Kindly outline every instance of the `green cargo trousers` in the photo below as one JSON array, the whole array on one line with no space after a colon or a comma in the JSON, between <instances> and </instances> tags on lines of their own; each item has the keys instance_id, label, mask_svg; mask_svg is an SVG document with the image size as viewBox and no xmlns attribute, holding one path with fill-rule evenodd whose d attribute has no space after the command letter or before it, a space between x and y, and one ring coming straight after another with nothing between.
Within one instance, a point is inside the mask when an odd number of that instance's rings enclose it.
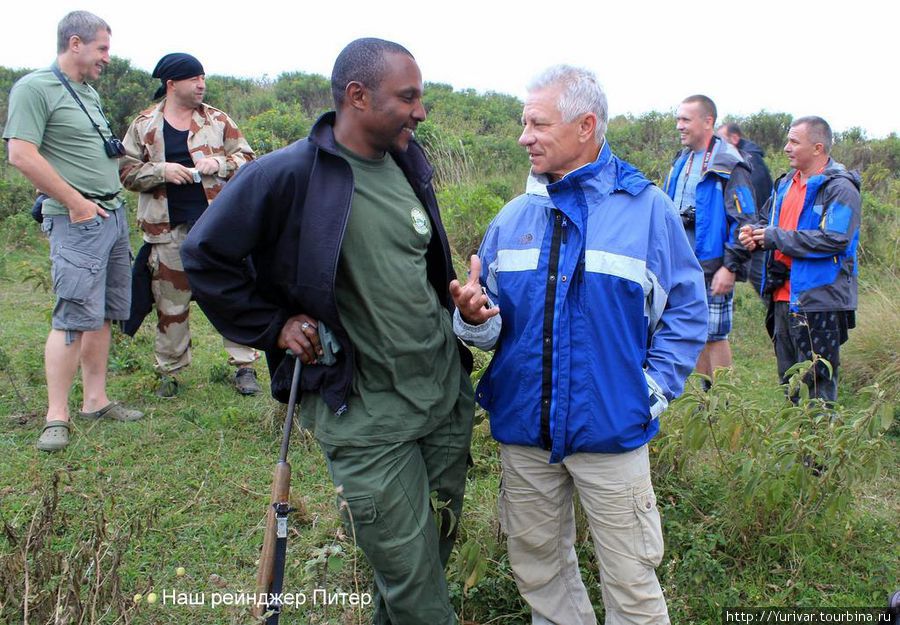
<instances>
[{"instance_id":1,"label":"green cargo trousers","mask_svg":"<svg viewBox=\"0 0 900 625\"><path fill-rule=\"evenodd\" d=\"M333 483L340 491L338 502L347 530L367 557L374 573L375 588L373 597L375 625L455 625L457 619L449 598L444 569L450 557L456 535L456 525L443 510L440 532L431 505L430 494L436 491L438 503L445 503L457 521L461 515L474 413L474 403L470 384L463 384L466 390L462 392L451 414L432 432L417 440L363 447L333 446L320 442Z\"/></svg>"}]
</instances>

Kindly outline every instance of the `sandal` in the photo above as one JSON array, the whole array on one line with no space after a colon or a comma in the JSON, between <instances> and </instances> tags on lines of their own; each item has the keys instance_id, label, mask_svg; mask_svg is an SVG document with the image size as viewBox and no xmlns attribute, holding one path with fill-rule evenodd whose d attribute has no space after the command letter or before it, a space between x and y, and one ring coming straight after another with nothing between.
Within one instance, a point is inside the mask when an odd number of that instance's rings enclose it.
<instances>
[{"instance_id":1,"label":"sandal","mask_svg":"<svg viewBox=\"0 0 900 625\"><path fill-rule=\"evenodd\" d=\"M109 404L103 408L93 412L87 412L79 411L78 416L87 419L99 419L103 418L126 422L135 421L140 419L144 416L143 413L137 410L127 408L117 401Z\"/></svg>"},{"instance_id":2,"label":"sandal","mask_svg":"<svg viewBox=\"0 0 900 625\"><path fill-rule=\"evenodd\" d=\"M64 449L69 443L69 438L70 426L68 421L60 420L51 420L46 423L36 444L37 449L48 452L58 451Z\"/></svg>"}]
</instances>

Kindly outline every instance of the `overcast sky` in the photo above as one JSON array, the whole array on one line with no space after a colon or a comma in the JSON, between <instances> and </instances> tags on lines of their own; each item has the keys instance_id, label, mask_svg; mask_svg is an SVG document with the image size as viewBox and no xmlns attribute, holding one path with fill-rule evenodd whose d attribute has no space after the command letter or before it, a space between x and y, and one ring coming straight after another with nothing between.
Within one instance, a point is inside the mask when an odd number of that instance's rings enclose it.
<instances>
[{"instance_id":1,"label":"overcast sky","mask_svg":"<svg viewBox=\"0 0 900 625\"><path fill-rule=\"evenodd\" d=\"M162 54L181 50L198 56L209 74L275 78L284 71L308 71L329 76L335 56L352 39L366 35L392 39L406 46L419 61L425 81L448 83L459 89L493 90L524 97L524 83L541 68L561 61L594 69L607 91L611 115L671 110L688 94L703 93L715 99L721 115L747 115L764 109L798 116L816 114L825 117L837 131L860 125L873 138L900 131L900 48L897 41L900 10L895 2L867 0L740 0L728 2L561 0L542 3L458 0L436 2L384 0L291 2L212 0L202 2L159 0L144 3L104 0L13 0L4 6L4 32L0 40L0 65L11 67L43 67L54 59L56 24L68 10L87 9L106 19L113 29L112 54L129 59L133 65L150 72Z\"/></svg>"}]
</instances>

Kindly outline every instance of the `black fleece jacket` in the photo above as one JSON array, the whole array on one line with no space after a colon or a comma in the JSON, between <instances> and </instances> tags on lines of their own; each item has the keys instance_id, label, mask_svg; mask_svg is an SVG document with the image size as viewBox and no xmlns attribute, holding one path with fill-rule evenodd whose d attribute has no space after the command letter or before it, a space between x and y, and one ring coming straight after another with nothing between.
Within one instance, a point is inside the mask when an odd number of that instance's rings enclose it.
<instances>
[{"instance_id":1,"label":"black fleece jacket","mask_svg":"<svg viewBox=\"0 0 900 625\"><path fill-rule=\"evenodd\" d=\"M341 246L349 216L354 187L351 167L340 154L333 134L334 111L319 117L308 138L266 155L242 167L196 223L182 247L182 257L194 297L217 331L230 340L265 350L272 381L272 395L280 401L287 402L292 368L276 341L288 317L303 313L326 323L342 345L335 366L312 365L303 367L301 391L319 391L329 408L337 412L346 404L354 369L352 346L339 318L334 289ZM432 183L433 170L420 146L412 140L406 152L391 153L430 216L433 234L426 255L428 279L443 306L454 310L448 287L455 274ZM471 370L471 353L460 343L460 357L467 370Z\"/></svg>"}]
</instances>

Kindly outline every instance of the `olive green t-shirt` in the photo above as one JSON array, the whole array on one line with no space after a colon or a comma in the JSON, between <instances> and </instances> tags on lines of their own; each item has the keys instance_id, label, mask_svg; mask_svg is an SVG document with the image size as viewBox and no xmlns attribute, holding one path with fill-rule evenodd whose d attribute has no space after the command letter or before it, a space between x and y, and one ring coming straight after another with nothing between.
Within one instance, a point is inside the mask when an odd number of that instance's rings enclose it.
<instances>
[{"instance_id":1,"label":"olive green t-shirt","mask_svg":"<svg viewBox=\"0 0 900 625\"><path fill-rule=\"evenodd\" d=\"M102 196L120 192L121 188L118 173L118 159L107 157L103 142L88 117L49 67L32 72L21 78L12 88L9 98L7 122L3 134L4 139L20 139L36 145L39 152L65 181L83 194ZM69 80L70 84L106 138L111 135L102 112L99 95L90 85ZM43 203L43 215L68 215L68 210L55 199L49 198ZM115 210L122 204L121 199L116 198L98 202L104 209Z\"/></svg>"},{"instance_id":2,"label":"olive green t-shirt","mask_svg":"<svg viewBox=\"0 0 900 625\"><path fill-rule=\"evenodd\" d=\"M317 438L330 445L363 446L413 440L430 432L449 416L460 394L461 367L450 315L427 280L426 251L433 232L429 217L398 165L389 154L378 160L364 159L342 148L342 153L353 169L354 191L349 218L340 253L335 289L340 319L354 347L355 364L353 384L346 411L336 416L316 393L303 396L301 411L303 426L314 430Z\"/></svg>"}]
</instances>

